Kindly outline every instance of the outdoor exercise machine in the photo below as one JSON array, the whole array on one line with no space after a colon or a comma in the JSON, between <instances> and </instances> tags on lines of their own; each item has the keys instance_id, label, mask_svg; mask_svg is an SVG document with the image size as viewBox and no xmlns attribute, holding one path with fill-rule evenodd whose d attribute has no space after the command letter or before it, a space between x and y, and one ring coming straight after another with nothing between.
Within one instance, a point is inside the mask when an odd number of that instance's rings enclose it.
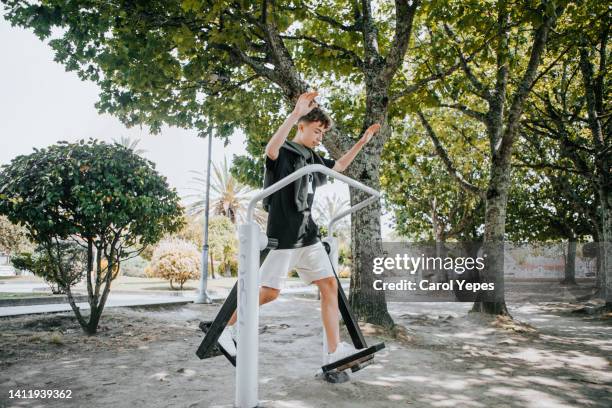
<instances>
[{"instance_id":1,"label":"outdoor exercise machine","mask_svg":"<svg viewBox=\"0 0 612 408\"><path fill-rule=\"evenodd\" d=\"M333 363L321 366L323 377L329 382L342 382L349 378L345 370L358 371L371 363L375 353L385 347L384 343L368 346L353 314L336 272L338 263L338 248L336 240L332 235L334 224L344 217L367 206L380 198L379 192L357 181L319 164L314 164L303 167L258 193L250 201L247 210L246 223L239 227L239 255L238 280L213 321L200 323L200 327L206 334L196 353L199 358L203 359L222 354L236 367L236 390L235 405L240 408L252 408L258 406L258 354L259 298L259 266L268 251L276 247L277 243L267 237L253 220L253 215L256 203L307 174L319 172L343 182L354 188L361 190L372 196L335 216L328 225L328 236L324 241L338 285L338 298L339 310L355 348L364 350ZM238 336L236 357L218 345L218 339L237 307L238 309L237 332ZM327 353L326 335L323 331L323 356Z\"/></svg>"}]
</instances>

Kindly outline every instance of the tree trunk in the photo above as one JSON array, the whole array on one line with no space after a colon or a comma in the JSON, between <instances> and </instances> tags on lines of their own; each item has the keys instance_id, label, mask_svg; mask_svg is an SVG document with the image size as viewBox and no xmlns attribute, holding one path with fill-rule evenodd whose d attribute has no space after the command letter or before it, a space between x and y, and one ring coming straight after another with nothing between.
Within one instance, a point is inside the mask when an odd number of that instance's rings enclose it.
<instances>
[{"instance_id":1,"label":"tree trunk","mask_svg":"<svg viewBox=\"0 0 612 408\"><path fill-rule=\"evenodd\" d=\"M211 279L215 279L214 265L214 261L212 253L212 251L209 251L210 258L210 262L211 268L210 266L211 275Z\"/></svg>"},{"instance_id":2,"label":"tree trunk","mask_svg":"<svg viewBox=\"0 0 612 408\"><path fill-rule=\"evenodd\" d=\"M82 329L87 333L87 330L88 326L87 322L82 315L80 311L80 308L77 306L71 291L71 287L67 287L66 290L66 294L70 305L75 314L76 317Z\"/></svg>"},{"instance_id":3,"label":"tree trunk","mask_svg":"<svg viewBox=\"0 0 612 408\"><path fill-rule=\"evenodd\" d=\"M612 160L610 153L611 146L609 140L609 135L604 135L601 119L605 114L603 110L604 103L603 98L604 75L606 74L606 65L605 60L600 60L600 70L598 74L599 80L595 79L593 65L590 60L589 50L587 46L582 46L580 50L580 65L588 114L588 123L595 149L599 153L595 154L595 164L597 175L597 190L599 194L601 227L598 249L598 279L600 284L601 294L609 311L612 307L612 192L612 177L610 171ZM601 38L602 55L600 59L605 55L608 31L604 31Z\"/></svg>"},{"instance_id":4,"label":"tree trunk","mask_svg":"<svg viewBox=\"0 0 612 408\"><path fill-rule=\"evenodd\" d=\"M76 304L71 289L70 282L67 282L67 284L58 286L62 286L66 293L68 301L77 318L77 320L85 333L91 335L95 334L97 330L97 326L99 318L99 312L97 315L96 313L98 309L97 304L92 302L92 295L89 296L90 309L89 320L88 322L81 313L80 309ZM62 267L61 255L58 248L57 268L58 267L60 275L67 276ZM48 248L49 255L52 256L52 251ZM104 296L101 302L103 304L105 298ZM91 250L91 246L87 249ZM87 260L90 261L91 257ZM89 274L89 271L85 272Z\"/></svg>"},{"instance_id":5,"label":"tree trunk","mask_svg":"<svg viewBox=\"0 0 612 408\"><path fill-rule=\"evenodd\" d=\"M351 249L353 256L353 269L350 284L349 302L356 317L361 320L388 328L394 327L394 323L388 312L384 292L375 290L373 286L374 277L371 268L371 261L373 256L380 256L382 249L381 227L380 223L381 209L380 201L376 201L365 208L352 214L351 219L352 238ZM380 190L379 175L379 167L380 155L362 152L348 169L349 176L358 180L376 190ZM350 193L351 207L368 198L368 194L358 190L351 188Z\"/></svg>"},{"instance_id":6,"label":"tree trunk","mask_svg":"<svg viewBox=\"0 0 612 408\"><path fill-rule=\"evenodd\" d=\"M389 328L395 324L388 312L384 292L375 290L373 286L374 277L371 268L371 260L382 253L382 243L380 227L380 203L377 202L362 210L352 214L352 240L351 245L353 253L357 255L353 257L353 270L351 274L349 301L353 312L358 319L374 324ZM351 206L367 198L366 194L351 189Z\"/></svg>"},{"instance_id":7,"label":"tree trunk","mask_svg":"<svg viewBox=\"0 0 612 408\"><path fill-rule=\"evenodd\" d=\"M605 300L607 309L612 311L612 204L611 200L612 194L607 191L600 191L600 195L603 195L602 206L601 210L602 216L602 241L599 242L598 260L600 268L602 294L602 298Z\"/></svg>"},{"instance_id":8,"label":"tree trunk","mask_svg":"<svg viewBox=\"0 0 612 408\"><path fill-rule=\"evenodd\" d=\"M577 246L576 237L569 237L567 244L567 252L565 257L564 278L561 282L561 284L570 285L576 285L575 274L576 247Z\"/></svg>"},{"instance_id":9,"label":"tree trunk","mask_svg":"<svg viewBox=\"0 0 612 408\"><path fill-rule=\"evenodd\" d=\"M374 276L371 268L373 257L382 255L382 240L380 219L381 215L381 204L378 200L363 209L351 214L351 228L352 232L351 249L353 256L353 267L350 284L349 302L354 313L358 319L387 328L391 328L395 325L388 311L384 291L376 291L373 286ZM382 60L373 57L369 66L365 69L366 101L365 118L362 133L370 126L375 123L379 123L381 127L377 135L372 138L352 163L347 170L347 175L380 192L380 164L383 147L385 142L391 136L391 130L387 123L388 105L388 85L380 75ZM358 190L351 188L350 193L351 207L368 198L368 194Z\"/></svg>"},{"instance_id":10,"label":"tree trunk","mask_svg":"<svg viewBox=\"0 0 612 408\"><path fill-rule=\"evenodd\" d=\"M508 189L510 184L510 150L504 156L494 153L491 168L491 175L486 196L485 227L483 246L485 260L485 267L482 273L481 282L494 284L494 290L488 290L479 292L473 307L472 311L498 315L509 315L505 302L504 289L504 239Z\"/></svg>"},{"instance_id":11,"label":"tree trunk","mask_svg":"<svg viewBox=\"0 0 612 408\"><path fill-rule=\"evenodd\" d=\"M120 265L119 259L116 262L117 254L116 246L121 234L117 234L110 245L110 255L106 256L107 266L104 276L104 288L101 296L99 302L96 307L91 309L89 327L90 325L91 334L95 334L97 330L99 321L105 306L111 288L111 284L114 278L113 271L116 265L119 271Z\"/></svg>"},{"instance_id":12,"label":"tree trunk","mask_svg":"<svg viewBox=\"0 0 612 408\"><path fill-rule=\"evenodd\" d=\"M609 154L605 154L601 153L596 156L596 163L598 175L598 193L600 205L600 212L601 228L598 247L598 254L597 258L598 266L598 280L600 287L600 293L602 298L606 303L607 310L612 310L612 177L610 173L610 168L612 161ZM610 146L606 147L609 151Z\"/></svg>"}]
</instances>

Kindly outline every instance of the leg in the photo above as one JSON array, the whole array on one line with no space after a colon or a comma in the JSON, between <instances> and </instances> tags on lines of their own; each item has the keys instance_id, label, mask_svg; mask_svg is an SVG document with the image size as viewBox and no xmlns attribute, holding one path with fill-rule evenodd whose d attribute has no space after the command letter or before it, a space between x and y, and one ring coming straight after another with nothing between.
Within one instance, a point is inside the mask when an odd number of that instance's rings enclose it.
<instances>
[{"instance_id":1,"label":"leg","mask_svg":"<svg viewBox=\"0 0 612 408\"><path fill-rule=\"evenodd\" d=\"M267 255L259 270L260 280L259 305L265 304L274 300L278 297L282 283L283 278L291 268L291 261L295 250L285 249L283 250L271 250ZM237 320L237 309L228 322L227 326L233 326Z\"/></svg>"},{"instance_id":2,"label":"leg","mask_svg":"<svg viewBox=\"0 0 612 408\"><path fill-rule=\"evenodd\" d=\"M328 352L334 352L340 340L339 330L338 305L338 287L335 277L328 277L312 282L318 286L321 294L321 316L323 325L325 330L328 348Z\"/></svg>"},{"instance_id":3,"label":"leg","mask_svg":"<svg viewBox=\"0 0 612 408\"><path fill-rule=\"evenodd\" d=\"M280 293L280 289L277 289L265 286L261 286L259 294L259 305L264 305L262 304L268 303L276 299ZM227 325L230 326L234 325L237 319L237 311L234 312Z\"/></svg>"}]
</instances>

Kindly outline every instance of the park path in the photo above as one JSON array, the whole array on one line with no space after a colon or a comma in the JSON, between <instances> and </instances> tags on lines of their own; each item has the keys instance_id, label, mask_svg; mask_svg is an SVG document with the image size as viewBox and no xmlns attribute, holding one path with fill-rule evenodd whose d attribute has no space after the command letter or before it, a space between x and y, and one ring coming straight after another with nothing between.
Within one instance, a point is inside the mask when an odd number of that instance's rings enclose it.
<instances>
[{"instance_id":1,"label":"park path","mask_svg":"<svg viewBox=\"0 0 612 408\"><path fill-rule=\"evenodd\" d=\"M312 298L281 295L280 299L261 308L259 373L261 406L279 408L360 407L377 408L400 407L536 407L540 408L607 407L612 406L612 375L609 356L612 350L612 326L609 319L573 314L568 305L531 305L509 306L513 316L529 325L495 324L467 314L470 304L448 303L390 303L389 308L395 320L407 327L407 336L402 341L383 337L366 327L369 342L384 340L388 347L377 355L376 363L353 375L350 383L331 385L314 378L321 361L321 328L318 302ZM200 361L194 353L203 336L197 328L198 321L213 318L220 305L190 305L149 310L117 308L108 310L102 320L100 333L92 337L82 336L68 314L56 316L58 328L68 323L74 326L64 330L63 345L28 342L27 334L50 318L43 316L14 317L0 320L4 342L0 344L6 363L0 369L0 396L6 396L9 389L34 388L73 389L72 401L45 401L45 407L232 407L234 395L234 369L222 356ZM25 406L4 399L1 407Z\"/></svg>"}]
</instances>

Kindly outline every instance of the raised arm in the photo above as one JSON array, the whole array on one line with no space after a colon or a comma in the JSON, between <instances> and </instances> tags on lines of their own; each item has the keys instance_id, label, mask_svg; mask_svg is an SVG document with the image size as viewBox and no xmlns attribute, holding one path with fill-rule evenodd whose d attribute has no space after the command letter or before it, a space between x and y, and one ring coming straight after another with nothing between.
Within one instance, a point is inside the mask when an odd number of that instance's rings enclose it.
<instances>
[{"instance_id":1,"label":"raised arm","mask_svg":"<svg viewBox=\"0 0 612 408\"><path fill-rule=\"evenodd\" d=\"M352 148L347 151L341 158L337 160L333 168L333 170L340 172L344 171L350 164L366 143L371 139L374 134L378 132L380 128L380 124L377 123L370 126L364 133L361 139L354 144Z\"/></svg>"},{"instance_id":2,"label":"raised arm","mask_svg":"<svg viewBox=\"0 0 612 408\"><path fill-rule=\"evenodd\" d=\"M315 91L301 94L299 97L295 107L291 114L287 118L266 145L265 152L270 159L275 160L278 158L280 148L283 144L292 128L302 116L306 115L318 105L314 99L319 93Z\"/></svg>"}]
</instances>

